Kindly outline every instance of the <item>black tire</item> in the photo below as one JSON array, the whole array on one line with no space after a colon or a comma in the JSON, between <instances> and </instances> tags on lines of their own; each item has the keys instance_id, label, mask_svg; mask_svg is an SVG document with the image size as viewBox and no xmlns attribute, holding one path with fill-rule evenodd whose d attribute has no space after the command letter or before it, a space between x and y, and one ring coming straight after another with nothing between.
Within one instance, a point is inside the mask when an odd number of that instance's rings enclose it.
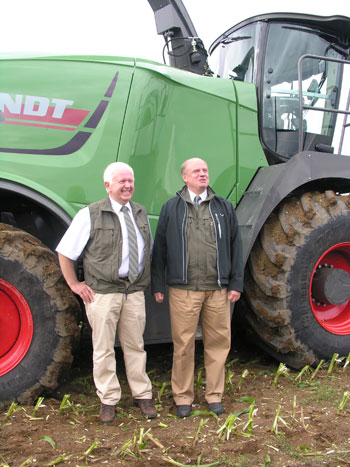
<instances>
[{"instance_id":1,"label":"black tire","mask_svg":"<svg viewBox=\"0 0 350 467\"><path fill-rule=\"evenodd\" d=\"M7 304L11 304L7 310L7 327L9 334L4 328L2 338L9 341L7 346L0 356L0 404L15 401L23 403L32 403L37 396L51 391L57 387L60 377L70 367L73 358L72 353L78 344L80 332L79 326L80 316L80 306L63 279L55 254L29 234L5 224L0 224L0 269L1 289L0 302L4 309ZM22 332L24 322L24 333L15 338L10 325L17 326L21 321ZM15 357L11 350L17 346L20 355ZM17 302L18 306L11 306L13 302Z\"/></svg>"},{"instance_id":2,"label":"black tire","mask_svg":"<svg viewBox=\"0 0 350 467\"><path fill-rule=\"evenodd\" d=\"M350 305L349 300L340 307L316 303L310 291L316 276L316 266L321 267L325 258L333 262L334 255L342 259L336 267L350 272L350 197L337 195L332 190L321 194L317 192L305 193L299 197L293 197L283 202L276 211L272 213L262 230L251 252L245 280L245 297L249 306L244 310L246 319L259 338L259 343L266 351L279 360L297 369L307 365L314 365L321 359L330 359L335 352L342 356L347 356L350 350ZM337 325L330 317L331 313L336 314Z\"/></svg>"}]
</instances>

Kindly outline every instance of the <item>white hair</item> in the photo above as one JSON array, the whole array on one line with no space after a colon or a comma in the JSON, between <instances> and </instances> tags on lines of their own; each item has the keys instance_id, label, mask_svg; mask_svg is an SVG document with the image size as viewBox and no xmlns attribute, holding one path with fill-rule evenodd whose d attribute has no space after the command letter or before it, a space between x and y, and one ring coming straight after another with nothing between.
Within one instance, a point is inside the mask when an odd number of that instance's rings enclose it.
<instances>
[{"instance_id":1,"label":"white hair","mask_svg":"<svg viewBox=\"0 0 350 467\"><path fill-rule=\"evenodd\" d=\"M120 171L125 170L129 170L132 174L134 177L134 172L131 166L123 162L114 162L110 164L109 164L106 168L103 175L104 182L112 183L112 181L115 175Z\"/></svg>"}]
</instances>

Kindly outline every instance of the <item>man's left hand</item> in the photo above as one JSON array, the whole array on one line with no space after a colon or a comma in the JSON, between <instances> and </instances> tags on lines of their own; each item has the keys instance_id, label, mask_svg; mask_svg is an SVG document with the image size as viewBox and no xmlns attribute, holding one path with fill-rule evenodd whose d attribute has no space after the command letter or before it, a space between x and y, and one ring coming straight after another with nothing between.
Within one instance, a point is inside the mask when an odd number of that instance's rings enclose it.
<instances>
[{"instance_id":1,"label":"man's left hand","mask_svg":"<svg viewBox=\"0 0 350 467\"><path fill-rule=\"evenodd\" d=\"M238 301L240 299L241 293L237 291L233 290L229 290L231 291L228 291L227 296L229 301L234 303Z\"/></svg>"}]
</instances>

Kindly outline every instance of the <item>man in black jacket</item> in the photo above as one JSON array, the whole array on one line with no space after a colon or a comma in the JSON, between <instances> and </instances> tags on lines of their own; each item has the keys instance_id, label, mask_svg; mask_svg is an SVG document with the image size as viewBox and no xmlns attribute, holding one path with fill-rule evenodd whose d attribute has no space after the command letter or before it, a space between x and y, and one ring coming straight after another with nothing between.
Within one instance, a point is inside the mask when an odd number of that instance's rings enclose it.
<instances>
[{"instance_id":1,"label":"man in black jacket","mask_svg":"<svg viewBox=\"0 0 350 467\"><path fill-rule=\"evenodd\" d=\"M177 409L177 416L184 417L189 416L194 398L194 364L195 336L200 316L203 337L206 378L206 391L205 396L210 410L217 414L223 413L224 409L221 402L225 383L225 363L231 346L230 313L230 304L238 300L243 290L243 266L241 238L235 213L232 204L225 199L216 195L209 186L209 174L206 162L199 158L190 158L181 165L181 174L185 184L182 190L164 204L161 211L156 233L152 261L152 292L157 302L162 303L167 282L169 289L169 299L172 335L174 347L172 375L172 389Z\"/></svg>"}]
</instances>

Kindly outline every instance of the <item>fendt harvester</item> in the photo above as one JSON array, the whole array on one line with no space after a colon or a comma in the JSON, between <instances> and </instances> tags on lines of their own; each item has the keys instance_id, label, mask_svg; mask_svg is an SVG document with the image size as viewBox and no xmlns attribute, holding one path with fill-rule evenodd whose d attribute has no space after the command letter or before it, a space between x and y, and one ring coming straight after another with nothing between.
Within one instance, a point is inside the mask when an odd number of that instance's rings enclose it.
<instances>
[{"instance_id":1,"label":"fendt harvester","mask_svg":"<svg viewBox=\"0 0 350 467\"><path fill-rule=\"evenodd\" d=\"M350 350L350 113L350 18L343 16L326 17L292 13L266 14L247 19L222 34L210 47L210 67L207 60L208 54L180 0L148 0L155 14L157 32L165 37L164 55L168 57L169 65L144 60L106 56L5 56L0 62L0 402L28 401L55 388L70 365L79 340L83 306L71 292L61 275L55 252L58 242L79 209L106 196L102 178L104 169L111 161L124 161L134 168L136 183L134 199L146 206L154 234L162 204L181 187L180 165L188 157L202 157L208 162L213 190L232 202L236 209L242 234L246 267L244 296L234 314L243 318L251 336L270 354L291 367L298 368L331 358L335 354L347 356ZM171 341L168 304L156 304L148 290L146 294L147 320L145 344ZM81 264L77 261L77 271L83 280Z\"/></svg>"}]
</instances>

